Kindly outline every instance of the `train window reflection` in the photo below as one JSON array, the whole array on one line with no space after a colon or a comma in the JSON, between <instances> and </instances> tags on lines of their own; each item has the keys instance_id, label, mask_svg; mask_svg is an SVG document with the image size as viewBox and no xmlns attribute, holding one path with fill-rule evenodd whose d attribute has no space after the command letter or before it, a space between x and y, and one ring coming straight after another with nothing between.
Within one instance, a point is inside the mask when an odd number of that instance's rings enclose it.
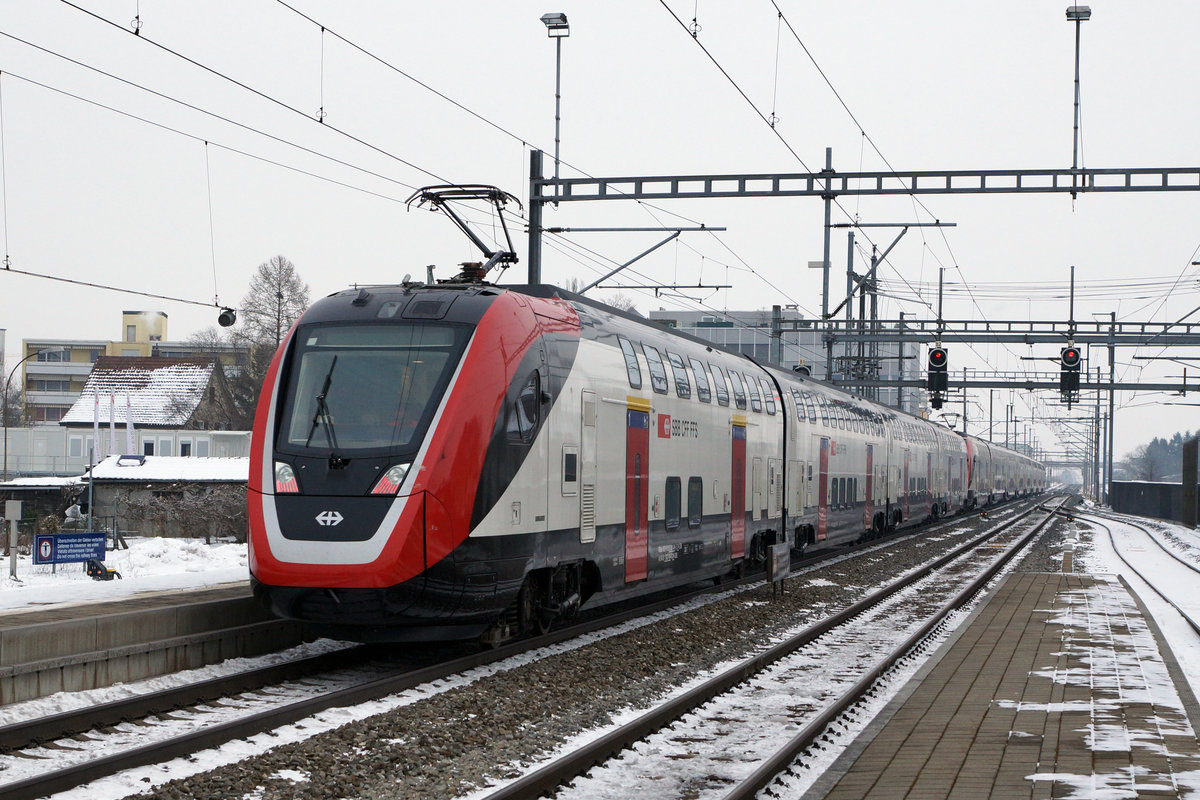
<instances>
[{"instance_id":1,"label":"train window reflection","mask_svg":"<svg viewBox=\"0 0 1200 800\"><path fill-rule=\"evenodd\" d=\"M653 391L662 394L667 394L668 383L664 365L661 356L658 351L654 346L643 343L642 345L643 351L646 357L651 375L652 387Z\"/></svg>"},{"instance_id":2,"label":"train window reflection","mask_svg":"<svg viewBox=\"0 0 1200 800\"><path fill-rule=\"evenodd\" d=\"M711 363L718 404L722 406L729 406L729 393L724 372L720 366Z\"/></svg>"},{"instance_id":3,"label":"train window reflection","mask_svg":"<svg viewBox=\"0 0 1200 800\"><path fill-rule=\"evenodd\" d=\"M419 442L434 413L465 347L471 328L441 323L387 323L344 325L310 325L298 331L291 357L278 444L286 449L344 453L409 447Z\"/></svg>"}]
</instances>

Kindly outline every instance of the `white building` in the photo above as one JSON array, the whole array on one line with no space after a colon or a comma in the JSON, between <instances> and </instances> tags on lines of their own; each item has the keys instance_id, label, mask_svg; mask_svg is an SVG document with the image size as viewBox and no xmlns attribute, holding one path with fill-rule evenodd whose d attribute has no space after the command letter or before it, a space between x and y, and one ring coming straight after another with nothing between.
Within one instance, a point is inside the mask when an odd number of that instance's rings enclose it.
<instances>
[{"instance_id":1,"label":"white building","mask_svg":"<svg viewBox=\"0 0 1200 800\"><path fill-rule=\"evenodd\" d=\"M778 358L772 352L772 310L732 311L721 312L668 310L662 309L648 313L650 319L701 339L747 354L760 363L776 363L785 368L807 367L813 378L824 379L826 372L826 348L818 331L793 305L779 310L780 329ZM865 375L885 379L905 378L915 380L920 378L921 368L918 344L880 343L876 345L838 342L834 347L834 381L843 384L853 383L852 368L859 366ZM927 404L924 390L882 388L872 397L880 403L916 414Z\"/></svg>"}]
</instances>

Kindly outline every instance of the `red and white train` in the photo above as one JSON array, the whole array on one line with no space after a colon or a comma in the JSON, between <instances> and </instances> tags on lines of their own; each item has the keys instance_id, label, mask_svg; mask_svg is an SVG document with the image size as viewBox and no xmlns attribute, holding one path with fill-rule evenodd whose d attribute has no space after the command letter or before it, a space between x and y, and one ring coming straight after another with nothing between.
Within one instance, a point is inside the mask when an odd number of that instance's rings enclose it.
<instances>
[{"instance_id":1,"label":"red and white train","mask_svg":"<svg viewBox=\"0 0 1200 800\"><path fill-rule=\"evenodd\" d=\"M852 395L784 369L774 368L552 286L499 286L467 282L429 286L412 284L343 291L313 304L287 336L268 374L254 424L250 486L250 568L255 592L281 616L305 621L327 635L358 641L475 638L494 641L546 626L580 608L634 597L761 563L769 545L787 540L797 550L851 542L938 516L1046 489L1045 467L1026 457Z\"/></svg>"}]
</instances>

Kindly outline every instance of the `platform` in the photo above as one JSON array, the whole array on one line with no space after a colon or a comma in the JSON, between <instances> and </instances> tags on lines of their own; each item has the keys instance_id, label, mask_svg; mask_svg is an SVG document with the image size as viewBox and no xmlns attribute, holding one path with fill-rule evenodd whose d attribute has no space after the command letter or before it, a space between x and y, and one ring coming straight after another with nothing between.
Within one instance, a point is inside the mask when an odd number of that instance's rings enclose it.
<instances>
[{"instance_id":1,"label":"platform","mask_svg":"<svg viewBox=\"0 0 1200 800\"><path fill-rule=\"evenodd\" d=\"M923 667L841 758L804 794L804 800L878 798L915 800L1084 797L1143 798L1200 796L1200 747L1195 730L1196 699L1140 604L1115 576L1013 572Z\"/></svg>"},{"instance_id":2,"label":"platform","mask_svg":"<svg viewBox=\"0 0 1200 800\"><path fill-rule=\"evenodd\" d=\"M0 613L0 705L36 698L60 691L81 691L216 663L229 658L257 655L293 646L309 638L301 624L276 619L252 595L247 583L202 589L152 592L106 601L36 607Z\"/></svg>"}]
</instances>

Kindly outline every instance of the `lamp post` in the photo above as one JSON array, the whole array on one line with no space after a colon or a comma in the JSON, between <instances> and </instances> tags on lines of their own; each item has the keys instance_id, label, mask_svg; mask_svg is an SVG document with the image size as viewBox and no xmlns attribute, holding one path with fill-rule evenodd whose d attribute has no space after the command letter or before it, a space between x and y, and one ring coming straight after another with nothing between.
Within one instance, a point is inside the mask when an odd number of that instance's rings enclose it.
<instances>
[{"instance_id":1,"label":"lamp post","mask_svg":"<svg viewBox=\"0 0 1200 800\"><path fill-rule=\"evenodd\" d=\"M554 180L558 181L559 175L560 119L561 83L561 40L569 36L569 25L565 13L559 12L551 12L545 14L540 18L547 28L548 37L556 40L556 78L555 101L555 141L554 164ZM558 196L558 187L556 186L554 195Z\"/></svg>"},{"instance_id":2,"label":"lamp post","mask_svg":"<svg viewBox=\"0 0 1200 800\"><path fill-rule=\"evenodd\" d=\"M12 377L18 367L29 359L55 348L43 348L30 353L18 361L9 372L4 383L4 399L2 416L3 420L3 442L4 446L3 465L3 481L8 481L7 463L8 459L8 435L9 391Z\"/></svg>"},{"instance_id":3,"label":"lamp post","mask_svg":"<svg viewBox=\"0 0 1200 800\"><path fill-rule=\"evenodd\" d=\"M1073 154L1072 171L1078 168L1079 125L1080 87L1080 39L1081 23L1089 19L1091 15L1091 9L1087 6L1073 5L1066 8L1066 17L1069 22L1074 22L1076 27L1075 48L1074 108ZM1073 186L1078 177L1073 174ZM1072 191L1072 198L1076 198L1076 192Z\"/></svg>"}]
</instances>

